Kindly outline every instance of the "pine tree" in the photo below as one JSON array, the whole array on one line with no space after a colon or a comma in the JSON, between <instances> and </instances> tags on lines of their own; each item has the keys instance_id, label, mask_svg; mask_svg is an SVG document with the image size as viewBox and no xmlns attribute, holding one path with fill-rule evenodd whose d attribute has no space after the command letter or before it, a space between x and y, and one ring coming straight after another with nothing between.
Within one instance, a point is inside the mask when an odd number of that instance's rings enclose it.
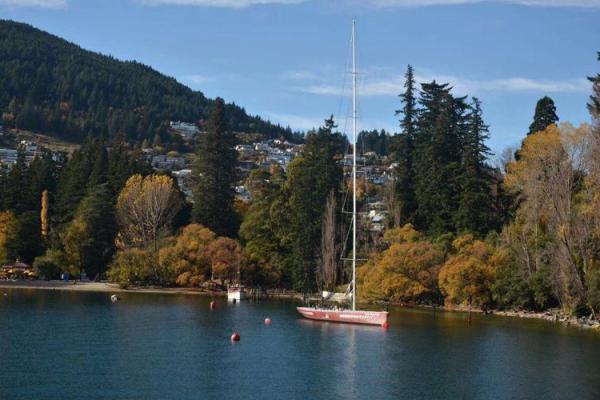
<instances>
[{"instance_id":1,"label":"pine tree","mask_svg":"<svg viewBox=\"0 0 600 400\"><path fill-rule=\"evenodd\" d=\"M405 77L405 91L400 96L403 106L402 110L396 110L396 116L403 116L400 121L401 133L393 138L392 146L393 158L398 165L394 172L396 179L395 189L400 207L400 213L402 224L412 220L416 208L414 167L416 126L418 112L415 94L415 81L413 68L409 64Z\"/></svg>"},{"instance_id":2,"label":"pine tree","mask_svg":"<svg viewBox=\"0 0 600 400\"><path fill-rule=\"evenodd\" d=\"M458 208L459 182L458 178L461 173L461 138L465 124L464 119L464 113L467 107L463 98L454 98L450 93L451 88L446 84L440 84L434 82L422 85L420 100L421 108L418 119L415 137L415 195L417 203L417 208L415 216L415 224L420 230L424 230L433 235L437 235L454 231L453 217Z\"/></svg>"},{"instance_id":3,"label":"pine tree","mask_svg":"<svg viewBox=\"0 0 600 400\"><path fill-rule=\"evenodd\" d=\"M233 237L238 233L239 218L233 207L235 192L234 187L237 181L237 153L234 147L236 143L235 135L228 128L224 101L220 98L216 101L214 109L208 122L208 131L199 138L197 157L193 168L196 181L193 191L194 197L193 219L219 235Z\"/></svg>"},{"instance_id":4,"label":"pine tree","mask_svg":"<svg viewBox=\"0 0 600 400\"><path fill-rule=\"evenodd\" d=\"M79 234L70 238L78 242L76 247L79 249L80 265L82 269L90 278L94 278L99 274L103 274L115 251L115 237L117 232L115 214L115 207L112 194L106 185L98 185L89 190L88 194L81 202L75 214L75 218L71 224L84 227Z\"/></svg>"},{"instance_id":5,"label":"pine tree","mask_svg":"<svg viewBox=\"0 0 600 400\"><path fill-rule=\"evenodd\" d=\"M593 93L590 97L590 100L588 104L588 109L593 117L596 121L600 121L600 72L594 77L589 77L588 79L593 85ZM598 59L600 62L600 52L598 52Z\"/></svg>"},{"instance_id":6,"label":"pine tree","mask_svg":"<svg viewBox=\"0 0 600 400\"><path fill-rule=\"evenodd\" d=\"M6 209L12 211L18 215L34 208L35 206L32 196L31 189L29 182L28 169L25 157L25 151L19 146L16 163L11 168L6 178L6 186L4 194Z\"/></svg>"},{"instance_id":7,"label":"pine tree","mask_svg":"<svg viewBox=\"0 0 600 400\"><path fill-rule=\"evenodd\" d=\"M495 217L494 200L491 190L493 183L491 170L487 164L487 160L491 152L485 142L489 137L489 127L485 123L482 115L481 102L473 97L466 120L466 127L462 141L463 157L463 172L460 178L460 193L459 206L455 218L456 227L460 231L470 232L482 236L491 230L496 228L497 218Z\"/></svg>"},{"instance_id":8,"label":"pine tree","mask_svg":"<svg viewBox=\"0 0 600 400\"><path fill-rule=\"evenodd\" d=\"M542 131L551 124L555 124L560 120L556 113L556 107L553 100L550 97L546 96L537 101L533 121L529 128L527 135L530 135Z\"/></svg>"},{"instance_id":9,"label":"pine tree","mask_svg":"<svg viewBox=\"0 0 600 400\"><path fill-rule=\"evenodd\" d=\"M86 154L83 148L74 152L64 168L62 172L58 183L56 201L56 208L55 221L57 225L61 225L71 220L81 200L85 196L90 170L89 162L86 159Z\"/></svg>"}]
</instances>

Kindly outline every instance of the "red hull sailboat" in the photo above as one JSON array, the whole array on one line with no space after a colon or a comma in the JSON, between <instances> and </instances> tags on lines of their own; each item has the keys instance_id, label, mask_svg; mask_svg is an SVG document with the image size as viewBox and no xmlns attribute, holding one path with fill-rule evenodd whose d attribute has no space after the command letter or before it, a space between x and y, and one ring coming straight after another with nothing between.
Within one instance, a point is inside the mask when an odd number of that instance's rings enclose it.
<instances>
[{"instance_id":1,"label":"red hull sailboat","mask_svg":"<svg viewBox=\"0 0 600 400\"><path fill-rule=\"evenodd\" d=\"M386 326L388 316L388 312L382 311L371 311L349 310L337 310L320 308L304 307L297 307L298 312L304 317L308 319L331 322L371 325Z\"/></svg>"},{"instance_id":2,"label":"red hull sailboat","mask_svg":"<svg viewBox=\"0 0 600 400\"><path fill-rule=\"evenodd\" d=\"M357 221L356 178L357 174L356 169L357 119L357 82L355 41L355 24L353 21L352 32L352 70L353 90L352 103L353 113L352 117L353 125L353 158L352 175L353 186L352 232L352 282L350 286L351 292L345 295L352 298L352 305L350 309L327 308L321 307L297 307L297 311L304 317L308 319L321 321L347 323L353 324L376 325L387 327L388 311L366 311L356 310L356 261Z\"/></svg>"}]
</instances>

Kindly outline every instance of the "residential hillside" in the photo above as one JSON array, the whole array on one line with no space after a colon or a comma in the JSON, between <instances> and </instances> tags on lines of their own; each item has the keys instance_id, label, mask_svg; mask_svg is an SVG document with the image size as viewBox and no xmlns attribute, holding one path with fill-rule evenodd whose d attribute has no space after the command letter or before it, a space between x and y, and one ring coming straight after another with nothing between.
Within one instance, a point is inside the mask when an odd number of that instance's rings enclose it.
<instances>
[{"instance_id":1,"label":"residential hillside","mask_svg":"<svg viewBox=\"0 0 600 400\"><path fill-rule=\"evenodd\" d=\"M26 24L0 19L0 124L4 126L46 133L73 142L82 142L87 135L111 137L123 132L130 141L140 142L146 139L168 142L172 139L168 129L168 121L183 121L201 124L210 111L214 101L143 64L133 61L121 61L111 57L85 50L76 45ZM254 116L248 115L244 109L234 104L226 104L226 111L231 129L238 132L261 133L270 138L283 136L287 138L292 136L291 131Z\"/></svg>"}]
</instances>

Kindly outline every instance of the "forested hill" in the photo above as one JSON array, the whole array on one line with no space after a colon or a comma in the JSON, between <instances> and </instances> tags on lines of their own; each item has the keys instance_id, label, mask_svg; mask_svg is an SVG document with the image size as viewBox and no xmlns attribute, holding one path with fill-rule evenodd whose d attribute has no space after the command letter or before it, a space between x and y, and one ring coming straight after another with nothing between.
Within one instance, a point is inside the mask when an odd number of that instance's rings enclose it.
<instances>
[{"instance_id":1,"label":"forested hill","mask_svg":"<svg viewBox=\"0 0 600 400\"><path fill-rule=\"evenodd\" d=\"M178 120L190 122L202 121L208 114L213 102L198 91L193 90L143 64L132 61L123 62L111 57L85 50L76 45L26 24L0 19L0 115L5 126L47 133L74 142L81 142L88 134L110 136L123 132L130 141L152 140L158 134L162 141L169 141L166 127L169 120ZM254 116L249 116L244 109L233 104L228 104L226 109L231 129L241 132L262 133L269 137L282 136L291 136L291 132Z\"/></svg>"}]
</instances>

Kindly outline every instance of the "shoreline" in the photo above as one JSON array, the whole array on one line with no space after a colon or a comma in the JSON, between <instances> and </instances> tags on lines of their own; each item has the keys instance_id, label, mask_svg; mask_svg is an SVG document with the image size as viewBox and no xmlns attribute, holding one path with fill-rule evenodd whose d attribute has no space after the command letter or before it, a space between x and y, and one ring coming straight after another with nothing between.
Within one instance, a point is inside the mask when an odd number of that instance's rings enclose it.
<instances>
[{"instance_id":1,"label":"shoreline","mask_svg":"<svg viewBox=\"0 0 600 400\"><path fill-rule=\"evenodd\" d=\"M157 294L179 294L194 295L217 296L226 296L226 292L208 291L200 289L186 288L164 288L158 287L154 288L150 287L135 287L127 289L121 288L118 284L106 282L78 281L71 281L67 282L54 280L52 281L0 281L0 290L5 289L26 289L56 291L89 292L110 293L134 293Z\"/></svg>"},{"instance_id":2,"label":"shoreline","mask_svg":"<svg viewBox=\"0 0 600 400\"><path fill-rule=\"evenodd\" d=\"M25 289L36 290L59 291L84 292L111 293L131 293L154 294L174 294L227 297L227 291L214 291L198 288L170 287L145 287L133 286L127 289L119 287L119 284L105 281L96 282L92 281L68 281L68 282L57 280L45 281L41 280L3 281L0 280L0 292L3 289ZM294 292L283 291L283 292L268 293L266 298L297 299L302 299L302 295Z\"/></svg>"},{"instance_id":3,"label":"shoreline","mask_svg":"<svg viewBox=\"0 0 600 400\"><path fill-rule=\"evenodd\" d=\"M401 303L397 303L391 302L390 305L398 306L408 308L416 308L432 310L439 310L445 312L474 313L478 314L493 315L511 318L526 319L536 319L545 321L570 327L575 327L581 329L594 331L600 334L600 320L591 320L585 317L579 318L566 314L562 310L555 308L546 310L541 312L522 310L489 310L485 311L479 308L471 308L471 310L464 306L446 306L416 305L408 305Z\"/></svg>"},{"instance_id":4,"label":"shoreline","mask_svg":"<svg viewBox=\"0 0 600 400\"><path fill-rule=\"evenodd\" d=\"M225 297L227 293L223 291L208 291L203 289L187 288L143 287L121 288L117 283L86 281L82 282L76 281L38 281L0 281L0 289L22 289L56 291L115 293L169 294ZM600 333L600 321L586 318L579 318L565 314L559 309L552 309L541 312L506 310L490 310L488 314L512 318L539 319L554 323L559 323L566 326L595 331ZM388 305L406 308L435 309L445 312L452 312L469 313L468 308L459 306L441 306L435 307L428 305L410 305L392 302ZM285 299L302 299L302 294L286 291L282 293L268 293L266 298ZM480 314L484 313L482 309L472 308L471 312Z\"/></svg>"}]
</instances>

